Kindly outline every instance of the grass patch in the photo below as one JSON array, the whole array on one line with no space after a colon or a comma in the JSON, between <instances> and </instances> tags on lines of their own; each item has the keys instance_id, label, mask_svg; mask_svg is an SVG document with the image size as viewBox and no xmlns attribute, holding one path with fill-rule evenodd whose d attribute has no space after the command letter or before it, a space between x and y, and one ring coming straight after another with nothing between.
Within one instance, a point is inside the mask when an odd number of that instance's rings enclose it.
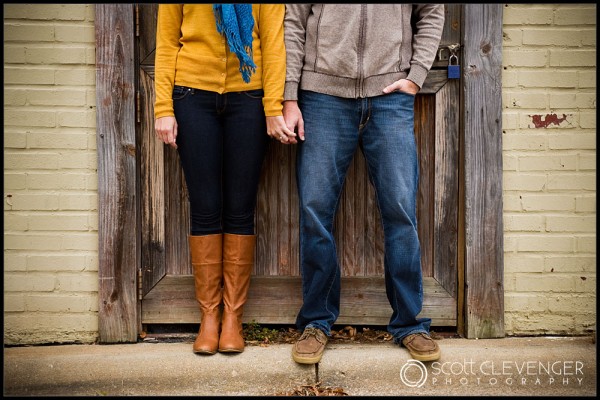
<instances>
[{"instance_id":1,"label":"grass patch","mask_svg":"<svg viewBox=\"0 0 600 400\"><path fill-rule=\"evenodd\" d=\"M245 340L250 342L271 343L278 341L280 335L280 331L275 329L271 329L266 327L261 326L253 320L252 322L245 324L244 328L244 332Z\"/></svg>"}]
</instances>

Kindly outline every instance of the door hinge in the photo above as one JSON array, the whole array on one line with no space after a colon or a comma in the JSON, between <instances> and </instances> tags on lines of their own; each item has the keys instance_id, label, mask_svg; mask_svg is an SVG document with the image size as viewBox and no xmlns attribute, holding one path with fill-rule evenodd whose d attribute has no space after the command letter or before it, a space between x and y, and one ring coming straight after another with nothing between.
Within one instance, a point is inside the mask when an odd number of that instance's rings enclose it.
<instances>
[{"instance_id":1,"label":"door hinge","mask_svg":"<svg viewBox=\"0 0 600 400\"><path fill-rule=\"evenodd\" d=\"M143 276L142 269L138 269L138 277L137 281L138 295L137 297L140 302L143 298Z\"/></svg>"},{"instance_id":2,"label":"door hinge","mask_svg":"<svg viewBox=\"0 0 600 400\"><path fill-rule=\"evenodd\" d=\"M135 7L135 36L138 37L139 37L140 34L139 29L139 4L136 4Z\"/></svg>"},{"instance_id":3,"label":"door hinge","mask_svg":"<svg viewBox=\"0 0 600 400\"><path fill-rule=\"evenodd\" d=\"M141 122L141 96L139 91L140 90L136 91L136 122L139 123Z\"/></svg>"}]
</instances>

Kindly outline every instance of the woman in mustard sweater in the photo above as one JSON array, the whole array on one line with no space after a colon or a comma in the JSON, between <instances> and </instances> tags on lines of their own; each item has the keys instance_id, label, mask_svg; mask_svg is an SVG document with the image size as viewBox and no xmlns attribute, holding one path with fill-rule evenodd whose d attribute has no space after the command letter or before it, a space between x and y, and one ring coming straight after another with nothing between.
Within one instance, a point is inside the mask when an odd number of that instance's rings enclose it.
<instances>
[{"instance_id":1,"label":"woman in mustard sweater","mask_svg":"<svg viewBox=\"0 0 600 400\"><path fill-rule=\"evenodd\" d=\"M189 194L191 221L189 244L195 284L195 294L202 314L199 333L193 345L193 352L203 354L243 351L242 318L252 272L256 239L254 228L256 199L262 164L270 136L284 143L291 143L295 134L286 127L282 114L286 59L283 32L284 4L160 4L158 10L155 68L155 129L158 139L177 149Z\"/></svg>"}]
</instances>

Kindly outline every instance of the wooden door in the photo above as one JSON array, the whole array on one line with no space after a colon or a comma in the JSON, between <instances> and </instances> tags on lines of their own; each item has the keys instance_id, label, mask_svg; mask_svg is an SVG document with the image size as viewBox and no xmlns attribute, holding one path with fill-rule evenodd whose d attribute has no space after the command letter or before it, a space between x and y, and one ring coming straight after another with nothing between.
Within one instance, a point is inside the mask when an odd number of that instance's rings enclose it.
<instances>
[{"instance_id":1,"label":"wooden door","mask_svg":"<svg viewBox=\"0 0 600 400\"><path fill-rule=\"evenodd\" d=\"M154 51L157 4L138 4L136 15L138 104L136 140L139 163L141 258L139 297L141 302L141 324L199 323L200 312L194 298L193 282L187 240L189 229L189 212L185 184L176 151L156 139L153 124L154 85ZM438 57L415 103L415 133L418 144L421 176L418 197L418 227L422 250L422 265L424 277L424 307L421 315L432 318L432 325L456 327L458 318L459 288L458 214L459 206L459 119L461 103L459 79L447 79L447 45L461 43L461 5L446 5L446 24ZM301 305L301 283L298 252L298 203L295 179L295 148L273 141L264 163L258 198L256 218L257 244L256 261L244 316L245 322L292 324ZM383 278L383 233L372 187L368 179L362 154L358 150L348 174L335 224L335 231L342 274L341 314L337 322L341 324L386 325L391 314Z\"/></svg>"}]
</instances>

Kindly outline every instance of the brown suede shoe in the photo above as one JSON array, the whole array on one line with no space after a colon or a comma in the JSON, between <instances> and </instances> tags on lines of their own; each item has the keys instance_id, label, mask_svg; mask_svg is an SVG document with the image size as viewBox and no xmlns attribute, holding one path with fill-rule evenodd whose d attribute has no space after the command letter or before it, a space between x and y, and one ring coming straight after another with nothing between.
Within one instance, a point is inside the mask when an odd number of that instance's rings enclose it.
<instances>
[{"instance_id":1,"label":"brown suede shoe","mask_svg":"<svg viewBox=\"0 0 600 400\"><path fill-rule=\"evenodd\" d=\"M427 333L419 332L420 333L411 334L402 339L402 344L406 347L413 358L419 361L434 361L440 359L441 351L438 345Z\"/></svg>"},{"instance_id":2,"label":"brown suede shoe","mask_svg":"<svg viewBox=\"0 0 600 400\"><path fill-rule=\"evenodd\" d=\"M311 327L307 327L299 339L294 345L292 351L292 357L297 363L304 364L315 364L319 362L322 357L328 338L324 332L317 328Z\"/></svg>"}]
</instances>

